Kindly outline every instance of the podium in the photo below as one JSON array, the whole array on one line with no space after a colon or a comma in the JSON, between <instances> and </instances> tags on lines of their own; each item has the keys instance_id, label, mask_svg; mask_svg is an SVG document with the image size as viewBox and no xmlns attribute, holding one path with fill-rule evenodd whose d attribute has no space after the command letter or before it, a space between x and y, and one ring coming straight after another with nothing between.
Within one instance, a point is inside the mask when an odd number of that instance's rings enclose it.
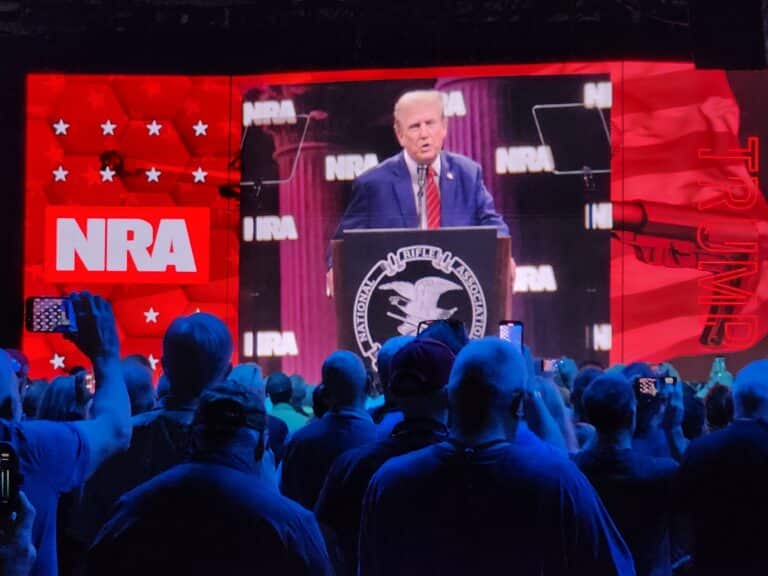
<instances>
[{"instance_id":1,"label":"podium","mask_svg":"<svg viewBox=\"0 0 768 576\"><path fill-rule=\"evenodd\" d=\"M511 307L509 273L512 240L508 237L497 237L496 227L457 227L432 230L396 229L346 230L343 239L332 241L338 348L358 352L373 365L380 346L390 337L416 333L422 323L440 319L453 319L463 321L471 339L498 334L498 320L509 318Z\"/></svg>"}]
</instances>

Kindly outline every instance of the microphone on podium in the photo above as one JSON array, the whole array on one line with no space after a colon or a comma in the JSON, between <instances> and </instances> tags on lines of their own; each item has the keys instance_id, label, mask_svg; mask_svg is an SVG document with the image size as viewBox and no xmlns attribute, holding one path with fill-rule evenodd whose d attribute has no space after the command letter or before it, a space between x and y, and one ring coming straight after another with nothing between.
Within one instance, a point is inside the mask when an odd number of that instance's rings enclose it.
<instances>
[{"instance_id":1,"label":"microphone on podium","mask_svg":"<svg viewBox=\"0 0 768 576\"><path fill-rule=\"evenodd\" d=\"M417 167L417 186L418 190L417 195L418 202L417 209L420 220L420 228L426 229L426 205L425 192L428 166L424 164L419 164Z\"/></svg>"}]
</instances>

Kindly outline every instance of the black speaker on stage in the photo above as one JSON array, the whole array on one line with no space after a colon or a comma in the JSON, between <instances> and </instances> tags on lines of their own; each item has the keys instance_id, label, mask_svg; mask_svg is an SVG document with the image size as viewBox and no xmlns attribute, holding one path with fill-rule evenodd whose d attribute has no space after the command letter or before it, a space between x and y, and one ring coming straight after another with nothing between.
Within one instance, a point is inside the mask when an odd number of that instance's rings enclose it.
<instances>
[{"instance_id":1,"label":"black speaker on stage","mask_svg":"<svg viewBox=\"0 0 768 576\"><path fill-rule=\"evenodd\" d=\"M733 0L726 2L711 0L692 0L690 7L691 28L695 63L698 68L755 69L765 68L768 63L768 46L765 41L768 36L768 0Z\"/></svg>"}]
</instances>

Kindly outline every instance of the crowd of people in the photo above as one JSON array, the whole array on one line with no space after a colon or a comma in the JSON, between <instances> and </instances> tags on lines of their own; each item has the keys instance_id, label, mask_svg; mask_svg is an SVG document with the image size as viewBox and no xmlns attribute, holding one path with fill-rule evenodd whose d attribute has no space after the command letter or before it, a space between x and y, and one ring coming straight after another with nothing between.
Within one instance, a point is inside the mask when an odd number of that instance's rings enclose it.
<instances>
[{"instance_id":1,"label":"crowd of people","mask_svg":"<svg viewBox=\"0 0 768 576\"><path fill-rule=\"evenodd\" d=\"M0 442L8 442L17 453L20 494L7 518L0 518L0 573L21 575L90 574L409 574L634 575L768 575L762 520L768 504L768 360L754 361L733 377L721 369L704 386L684 382L671 365L639 363L609 367L563 359L545 371L528 350L492 337L469 341L461 324L436 321L417 336L397 336L381 346L375 373L352 351L334 351L323 362L321 383L311 388L301 378L276 372L265 378L258 364L232 365L233 341L223 321L204 312L174 319L163 338L162 375L155 388L151 367L141 355L122 357L111 306L101 298L84 293L71 295L79 329L67 336L93 364L50 382L30 379L23 354L0 350ZM381 402L371 408L371 390L379 390Z\"/></svg>"}]
</instances>

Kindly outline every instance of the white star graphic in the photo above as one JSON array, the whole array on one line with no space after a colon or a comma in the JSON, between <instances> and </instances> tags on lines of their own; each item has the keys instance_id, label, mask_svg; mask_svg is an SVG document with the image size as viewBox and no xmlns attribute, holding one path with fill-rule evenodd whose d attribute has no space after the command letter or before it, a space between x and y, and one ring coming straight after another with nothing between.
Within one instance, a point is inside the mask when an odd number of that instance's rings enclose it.
<instances>
[{"instance_id":1,"label":"white star graphic","mask_svg":"<svg viewBox=\"0 0 768 576\"><path fill-rule=\"evenodd\" d=\"M69 171L65 169L61 164L57 169L52 172L54 176L54 182L65 182L69 173Z\"/></svg>"},{"instance_id":2,"label":"white star graphic","mask_svg":"<svg viewBox=\"0 0 768 576\"><path fill-rule=\"evenodd\" d=\"M159 136L161 128L162 128L162 124L157 123L157 121L153 119L151 123L146 125L148 132L149 136Z\"/></svg>"},{"instance_id":3,"label":"white star graphic","mask_svg":"<svg viewBox=\"0 0 768 576\"><path fill-rule=\"evenodd\" d=\"M52 125L55 131L55 135L67 135L67 130L70 125L64 122L64 120L60 118L57 122Z\"/></svg>"},{"instance_id":4,"label":"white star graphic","mask_svg":"<svg viewBox=\"0 0 768 576\"><path fill-rule=\"evenodd\" d=\"M54 356L48 361L53 367L53 369L63 369L65 366L65 357L61 356L54 352Z\"/></svg>"},{"instance_id":5,"label":"white star graphic","mask_svg":"<svg viewBox=\"0 0 768 576\"><path fill-rule=\"evenodd\" d=\"M159 316L159 312L155 311L151 306L148 311L142 312L145 316L145 322L148 323L153 323L157 324L157 317Z\"/></svg>"},{"instance_id":6,"label":"white star graphic","mask_svg":"<svg viewBox=\"0 0 768 576\"><path fill-rule=\"evenodd\" d=\"M203 171L202 167L198 166L197 170L192 172L192 174L194 178L194 183L200 183L200 182L204 183L206 180L207 172Z\"/></svg>"},{"instance_id":7,"label":"white star graphic","mask_svg":"<svg viewBox=\"0 0 768 576\"><path fill-rule=\"evenodd\" d=\"M104 169L99 171L101 175L102 182L113 182L113 178L116 173L116 171L110 170L112 169L108 166Z\"/></svg>"},{"instance_id":8,"label":"white star graphic","mask_svg":"<svg viewBox=\"0 0 768 576\"><path fill-rule=\"evenodd\" d=\"M197 313L201 313L201 311L199 307L197 307L195 311Z\"/></svg>"},{"instance_id":9,"label":"white star graphic","mask_svg":"<svg viewBox=\"0 0 768 576\"><path fill-rule=\"evenodd\" d=\"M117 125L113 123L108 119L106 122L100 125L102 130L103 135L113 135Z\"/></svg>"},{"instance_id":10,"label":"white star graphic","mask_svg":"<svg viewBox=\"0 0 768 576\"><path fill-rule=\"evenodd\" d=\"M162 173L161 171L157 170L153 167L151 167L150 170L145 171L145 173L147 177L147 181L150 182L159 182L159 177Z\"/></svg>"},{"instance_id":11,"label":"white star graphic","mask_svg":"<svg viewBox=\"0 0 768 576\"><path fill-rule=\"evenodd\" d=\"M206 136L207 132L208 124L203 123L200 119L198 122L192 126L196 136Z\"/></svg>"},{"instance_id":12,"label":"white star graphic","mask_svg":"<svg viewBox=\"0 0 768 576\"><path fill-rule=\"evenodd\" d=\"M156 367L159 362L159 360L154 357L153 354L149 354L148 358L148 362L149 362L153 371L155 371Z\"/></svg>"}]
</instances>

